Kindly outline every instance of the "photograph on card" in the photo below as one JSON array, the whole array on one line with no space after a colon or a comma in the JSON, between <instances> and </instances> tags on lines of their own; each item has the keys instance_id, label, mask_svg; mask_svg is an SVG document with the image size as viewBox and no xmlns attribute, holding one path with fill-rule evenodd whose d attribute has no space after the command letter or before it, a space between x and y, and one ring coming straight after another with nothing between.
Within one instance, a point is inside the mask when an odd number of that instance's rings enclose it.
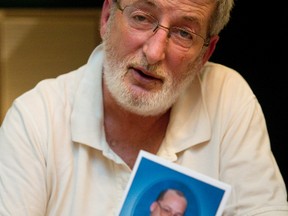
<instances>
[{"instance_id":1,"label":"photograph on card","mask_svg":"<svg viewBox=\"0 0 288 216\"><path fill-rule=\"evenodd\" d=\"M177 164L165 160L157 156L144 151L141 151L138 157L126 190L119 212L119 216L145 216L164 215L209 216L220 216L223 212L223 210L231 190L230 185L183 167Z\"/></svg>"}]
</instances>

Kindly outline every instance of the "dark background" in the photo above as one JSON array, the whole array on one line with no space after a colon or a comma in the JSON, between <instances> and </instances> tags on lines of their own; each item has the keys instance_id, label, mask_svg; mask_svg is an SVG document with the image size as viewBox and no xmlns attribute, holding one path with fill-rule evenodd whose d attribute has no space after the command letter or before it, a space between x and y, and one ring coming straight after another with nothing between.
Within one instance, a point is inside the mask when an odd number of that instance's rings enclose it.
<instances>
[{"instance_id":1,"label":"dark background","mask_svg":"<svg viewBox=\"0 0 288 216\"><path fill-rule=\"evenodd\" d=\"M38 8L42 7L47 8L64 8L93 7L101 7L104 1L105 0L0 0L0 9L1 7L10 8Z\"/></svg>"},{"instance_id":2,"label":"dark background","mask_svg":"<svg viewBox=\"0 0 288 216\"><path fill-rule=\"evenodd\" d=\"M288 71L287 56L288 48L287 44L288 30L288 23L287 12L283 10L286 8L278 2L268 4L264 1L260 0L246 1L235 0L235 6L231 16L231 21L221 33L219 42L211 60L217 62L227 65L237 70L247 80L258 99L261 105L265 115L271 140L272 150L275 156L287 186L288 186L288 172L287 165L288 157L287 153L288 115L288 89ZM53 8L98 7L102 6L103 0L4 0L0 0L0 8L35 7ZM261 181L261 174L254 173L259 176L259 181Z\"/></svg>"},{"instance_id":3,"label":"dark background","mask_svg":"<svg viewBox=\"0 0 288 216\"><path fill-rule=\"evenodd\" d=\"M268 131L270 135L272 150L275 156L280 169L286 183L286 187L288 187L288 152L287 148L288 122L288 66L287 62L288 52L287 40L288 34L288 20L287 11L284 11L285 7L279 4L263 4L266 2L259 0L250 1L252 5L247 1L236 0L234 9L231 17L231 21L226 27L220 35L220 40L214 53L211 60L222 63L235 69L247 80L259 101L262 107L267 123ZM261 181L261 174L254 173L259 176L259 181Z\"/></svg>"}]
</instances>

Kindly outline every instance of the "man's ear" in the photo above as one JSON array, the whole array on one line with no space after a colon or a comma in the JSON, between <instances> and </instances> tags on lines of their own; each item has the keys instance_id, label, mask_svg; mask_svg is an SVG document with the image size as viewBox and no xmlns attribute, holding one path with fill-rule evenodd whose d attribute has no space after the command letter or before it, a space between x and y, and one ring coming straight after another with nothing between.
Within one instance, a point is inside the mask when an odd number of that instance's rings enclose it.
<instances>
[{"instance_id":1,"label":"man's ear","mask_svg":"<svg viewBox=\"0 0 288 216\"><path fill-rule=\"evenodd\" d=\"M216 36L212 36L210 39L210 42L207 48L206 49L205 53L203 57L202 62L203 65L209 60L213 53L216 47L216 45L219 40L219 36L218 35L214 35Z\"/></svg>"},{"instance_id":2,"label":"man's ear","mask_svg":"<svg viewBox=\"0 0 288 216\"><path fill-rule=\"evenodd\" d=\"M108 20L110 16L110 8L112 7L113 1L114 0L104 0L104 2L102 8L100 22L100 34L102 39L106 31L107 25Z\"/></svg>"},{"instance_id":3,"label":"man's ear","mask_svg":"<svg viewBox=\"0 0 288 216\"><path fill-rule=\"evenodd\" d=\"M155 200L150 206L150 212L153 212L155 209L157 205L157 202Z\"/></svg>"}]
</instances>

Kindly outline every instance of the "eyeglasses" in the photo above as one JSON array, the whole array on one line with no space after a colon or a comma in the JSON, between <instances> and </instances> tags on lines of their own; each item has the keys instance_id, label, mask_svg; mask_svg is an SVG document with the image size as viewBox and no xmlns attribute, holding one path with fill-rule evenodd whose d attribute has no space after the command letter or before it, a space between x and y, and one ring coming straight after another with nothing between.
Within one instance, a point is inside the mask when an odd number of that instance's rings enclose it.
<instances>
[{"instance_id":1,"label":"eyeglasses","mask_svg":"<svg viewBox=\"0 0 288 216\"><path fill-rule=\"evenodd\" d=\"M168 208L170 207L162 206L162 205L158 200L157 202L161 210L161 216L183 216L183 214L181 213L177 213L173 214L172 209Z\"/></svg>"},{"instance_id":2,"label":"eyeglasses","mask_svg":"<svg viewBox=\"0 0 288 216\"><path fill-rule=\"evenodd\" d=\"M116 1L117 8L120 10L126 19L128 24L131 28L135 30L143 33L152 30L152 34L156 33L160 28L168 32L168 38L170 38L173 43L184 48L191 48L192 46L201 45L201 47L208 46L210 42L209 39L205 39L204 37L189 30L184 28L174 26L169 28L161 25L157 19L149 13L143 10L132 5L128 5L123 8L122 9L118 1Z\"/></svg>"}]
</instances>

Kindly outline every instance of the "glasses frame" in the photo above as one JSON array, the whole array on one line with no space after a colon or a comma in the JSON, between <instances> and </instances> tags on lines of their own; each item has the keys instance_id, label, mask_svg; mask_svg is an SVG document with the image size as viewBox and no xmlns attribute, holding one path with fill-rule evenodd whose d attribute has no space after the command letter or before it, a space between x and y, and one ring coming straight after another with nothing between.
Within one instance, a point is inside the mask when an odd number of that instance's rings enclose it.
<instances>
[{"instance_id":1,"label":"glasses frame","mask_svg":"<svg viewBox=\"0 0 288 216\"><path fill-rule=\"evenodd\" d=\"M188 32L195 35L199 37L203 40L203 44L202 47L208 47L210 43L210 37L208 37L205 39L206 38L198 34L193 32ZM151 32L155 32L160 28L167 30L169 31L167 32L170 33L170 28L168 27L166 27L160 24L160 23L156 18L151 15L150 16L157 21L157 24L155 28L151 30L153 31ZM132 5L128 5L123 8L121 6L118 0L115 1L117 2L115 2L118 10L119 9L122 13L123 15L123 13L126 8L131 6ZM170 37L168 33L168 39ZM191 47L187 47L190 48L194 45L189 46Z\"/></svg>"},{"instance_id":2,"label":"glasses frame","mask_svg":"<svg viewBox=\"0 0 288 216\"><path fill-rule=\"evenodd\" d=\"M167 216L182 216L185 214L179 213L181 214L175 213L177 214L173 214L173 212L169 209L164 208L160 202L161 201L157 201L158 207L159 205L161 212L161 216L163 212L167 213Z\"/></svg>"}]
</instances>

